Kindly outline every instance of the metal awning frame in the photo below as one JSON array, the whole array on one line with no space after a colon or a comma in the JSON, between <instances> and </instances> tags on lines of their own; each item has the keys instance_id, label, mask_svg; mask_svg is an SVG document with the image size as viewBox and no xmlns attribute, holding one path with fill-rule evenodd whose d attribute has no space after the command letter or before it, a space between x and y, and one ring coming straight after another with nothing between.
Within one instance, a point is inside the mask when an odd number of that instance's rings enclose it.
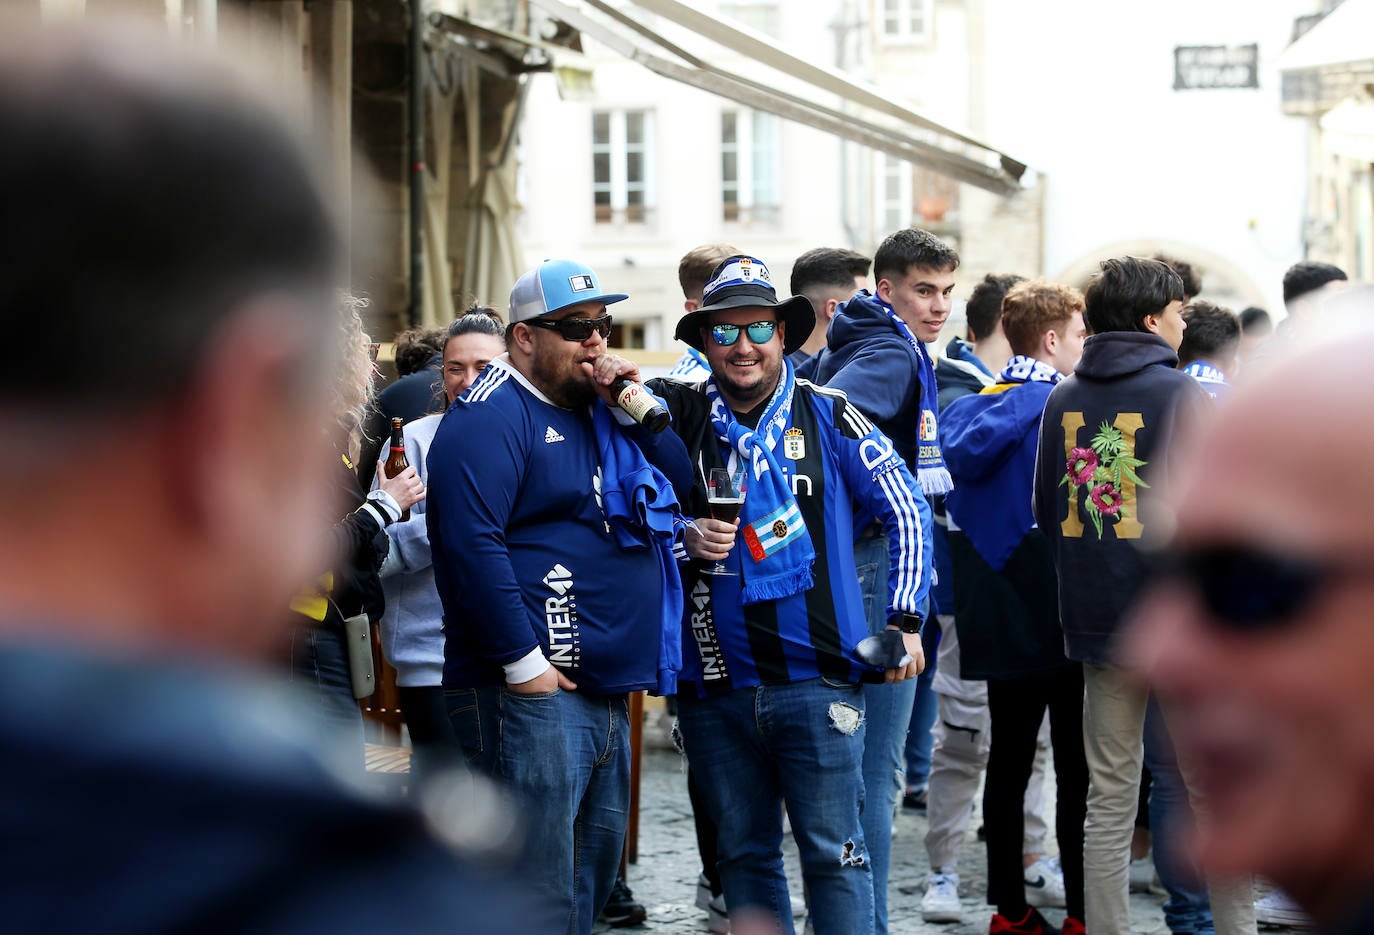
<instances>
[{"instance_id":1,"label":"metal awning frame","mask_svg":"<svg viewBox=\"0 0 1374 935\"><path fill-rule=\"evenodd\" d=\"M642 43L558 0L531 0L535 5L619 54L664 77L693 86L747 106L827 132L1000 195L1017 193L1026 165L979 142L948 129L835 74L809 66L810 71L788 67L801 61L776 54L766 63L830 93L913 124L913 132L905 132L738 75L715 66L677 46L633 18L599 0L585 0L590 6L681 60L676 62L644 47ZM714 27L705 38L724 42L744 55L763 43L707 17ZM933 140L944 138L958 145L959 149L946 148ZM960 150L975 149L981 159ZM998 165L988 164L991 156Z\"/></svg>"}]
</instances>

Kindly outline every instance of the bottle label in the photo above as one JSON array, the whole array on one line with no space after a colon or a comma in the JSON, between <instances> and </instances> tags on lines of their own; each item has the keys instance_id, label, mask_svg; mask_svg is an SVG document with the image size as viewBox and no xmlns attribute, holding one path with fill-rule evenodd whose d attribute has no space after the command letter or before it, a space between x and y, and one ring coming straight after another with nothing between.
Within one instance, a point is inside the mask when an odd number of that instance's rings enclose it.
<instances>
[{"instance_id":1,"label":"bottle label","mask_svg":"<svg viewBox=\"0 0 1374 935\"><path fill-rule=\"evenodd\" d=\"M651 410L658 405L656 399L639 384L629 381L616 398L617 404L631 416L636 421L641 423Z\"/></svg>"}]
</instances>

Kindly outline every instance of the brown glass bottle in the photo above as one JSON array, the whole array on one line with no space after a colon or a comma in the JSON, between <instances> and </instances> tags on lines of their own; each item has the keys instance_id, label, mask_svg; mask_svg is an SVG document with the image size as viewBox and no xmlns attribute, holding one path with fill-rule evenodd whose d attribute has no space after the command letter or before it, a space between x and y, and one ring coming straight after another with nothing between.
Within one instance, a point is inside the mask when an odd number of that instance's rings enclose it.
<instances>
[{"instance_id":1,"label":"brown glass bottle","mask_svg":"<svg viewBox=\"0 0 1374 935\"><path fill-rule=\"evenodd\" d=\"M390 452L383 469L387 478L393 478L409 467L404 444L403 421L399 416L391 419L391 431ZM407 506L402 512L401 521L409 520L410 516L410 510Z\"/></svg>"},{"instance_id":2,"label":"brown glass bottle","mask_svg":"<svg viewBox=\"0 0 1374 935\"><path fill-rule=\"evenodd\" d=\"M667 410L641 385L619 376L610 386L610 391L617 404L633 418L654 432L661 432L669 425L670 416Z\"/></svg>"}]
</instances>

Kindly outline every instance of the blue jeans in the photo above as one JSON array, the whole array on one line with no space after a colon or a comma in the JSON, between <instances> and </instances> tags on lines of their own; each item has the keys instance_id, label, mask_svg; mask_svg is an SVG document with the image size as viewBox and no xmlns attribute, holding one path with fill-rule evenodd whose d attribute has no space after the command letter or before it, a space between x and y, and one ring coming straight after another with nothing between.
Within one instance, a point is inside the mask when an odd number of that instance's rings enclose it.
<instances>
[{"instance_id":1,"label":"blue jeans","mask_svg":"<svg viewBox=\"0 0 1374 935\"><path fill-rule=\"evenodd\" d=\"M862 826L870 857L873 879L875 918L875 935L886 935L888 930L887 889L892 844L891 835L895 802L903 783L903 755L918 680L908 680L898 684L864 684L862 688L865 710L865 738L862 770L865 792ZM858 540L854 547L855 563L870 634L881 632L887 624L889 561L887 536L879 535ZM927 747L927 772L931 752Z\"/></svg>"},{"instance_id":2,"label":"blue jeans","mask_svg":"<svg viewBox=\"0 0 1374 935\"><path fill-rule=\"evenodd\" d=\"M353 694L347 649L342 632L323 625L311 626L295 626L292 630L292 682L306 688L313 702L312 706L328 729L337 731L351 751L356 750L357 765L361 773L365 764L365 737L361 710Z\"/></svg>"},{"instance_id":3,"label":"blue jeans","mask_svg":"<svg viewBox=\"0 0 1374 935\"><path fill-rule=\"evenodd\" d=\"M810 919L816 935L869 935L873 928L873 878L860 820L864 794L861 770L864 740L863 697L858 685L814 679L784 685L747 687L707 699L679 695L679 724L685 750L701 795L718 829L718 864L727 905L733 912L746 906L766 912L784 935L795 932L782 856L782 805L786 804L809 893Z\"/></svg>"},{"instance_id":4,"label":"blue jeans","mask_svg":"<svg viewBox=\"0 0 1374 935\"><path fill-rule=\"evenodd\" d=\"M1149 819L1155 867L1168 896L1163 908L1166 925L1174 935L1210 935L1214 930L1207 887L1196 867L1183 852L1183 837L1193 823L1193 813L1171 741L1157 702L1152 695L1147 705L1144 727L1144 760L1154 779L1149 796Z\"/></svg>"},{"instance_id":5,"label":"blue jeans","mask_svg":"<svg viewBox=\"0 0 1374 935\"><path fill-rule=\"evenodd\" d=\"M936 670L936 663L941 631L933 615L926 613L927 620L921 637L927 666L915 682L915 695L905 741L906 787L913 790L926 788L931 767L934 740L932 732L937 713L937 698L932 686Z\"/></svg>"},{"instance_id":6,"label":"blue jeans","mask_svg":"<svg viewBox=\"0 0 1374 935\"><path fill-rule=\"evenodd\" d=\"M498 780L519 795L528 833L519 873L557 905L568 935L588 935L616 880L628 818L630 765L628 709L625 695L593 696L559 690L523 696L499 687L445 690L450 720L470 766Z\"/></svg>"}]
</instances>

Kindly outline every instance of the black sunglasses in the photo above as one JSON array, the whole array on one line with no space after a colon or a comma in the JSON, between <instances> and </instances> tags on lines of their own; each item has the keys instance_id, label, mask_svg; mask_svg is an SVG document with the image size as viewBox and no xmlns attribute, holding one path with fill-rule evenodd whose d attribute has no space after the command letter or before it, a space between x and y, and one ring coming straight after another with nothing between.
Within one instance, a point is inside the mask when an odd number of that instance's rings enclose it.
<instances>
[{"instance_id":1,"label":"black sunglasses","mask_svg":"<svg viewBox=\"0 0 1374 935\"><path fill-rule=\"evenodd\" d=\"M723 323L711 326L710 333L713 340L716 344L727 347L732 346L738 341L742 329L746 330L750 341L755 344L764 344L771 340L775 332L777 321L757 321L744 326Z\"/></svg>"},{"instance_id":2,"label":"black sunglasses","mask_svg":"<svg viewBox=\"0 0 1374 935\"><path fill-rule=\"evenodd\" d=\"M590 338L593 333L597 333L604 339L609 338L612 328L612 315L607 315L597 318L567 318L560 320L551 320L539 318L531 319L525 322L531 326L557 331L564 340L580 343Z\"/></svg>"},{"instance_id":3,"label":"black sunglasses","mask_svg":"<svg viewBox=\"0 0 1374 935\"><path fill-rule=\"evenodd\" d=\"M1185 585L1198 597L1208 614L1217 625L1234 632L1255 632L1280 628L1298 616L1334 579L1356 572L1353 565L1280 555L1239 545L1219 545L1193 549L1177 550L1155 556L1152 562L1152 576L1158 582L1171 581Z\"/></svg>"}]
</instances>

